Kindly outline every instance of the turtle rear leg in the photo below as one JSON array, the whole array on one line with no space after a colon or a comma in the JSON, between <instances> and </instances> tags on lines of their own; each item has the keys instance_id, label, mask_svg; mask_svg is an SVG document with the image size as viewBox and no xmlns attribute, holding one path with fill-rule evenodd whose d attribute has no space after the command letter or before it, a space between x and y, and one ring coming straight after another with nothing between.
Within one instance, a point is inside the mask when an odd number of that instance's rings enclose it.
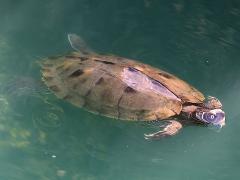
<instances>
[{"instance_id":1,"label":"turtle rear leg","mask_svg":"<svg viewBox=\"0 0 240 180\"><path fill-rule=\"evenodd\" d=\"M68 34L68 39L72 48L80 53L82 56L86 55L90 55L97 54L89 48L83 39L79 36L75 34Z\"/></svg>"},{"instance_id":2,"label":"turtle rear leg","mask_svg":"<svg viewBox=\"0 0 240 180\"><path fill-rule=\"evenodd\" d=\"M157 132L150 134L144 134L144 138L147 139L159 139L163 137L169 136L173 136L173 135L177 134L182 127L182 124L180 122L173 120L167 120L167 125L163 126L159 126L162 127L164 127L163 130L161 130Z\"/></svg>"}]
</instances>

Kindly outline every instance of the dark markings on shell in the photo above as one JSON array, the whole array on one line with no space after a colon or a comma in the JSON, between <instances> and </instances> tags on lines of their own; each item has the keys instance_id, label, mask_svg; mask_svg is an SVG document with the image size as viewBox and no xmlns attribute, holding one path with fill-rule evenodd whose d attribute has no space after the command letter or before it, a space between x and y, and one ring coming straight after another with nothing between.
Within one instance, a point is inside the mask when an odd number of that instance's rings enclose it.
<instances>
[{"instance_id":1,"label":"dark markings on shell","mask_svg":"<svg viewBox=\"0 0 240 180\"><path fill-rule=\"evenodd\" d=\"M90 95L93 88L92 88L90 89L89 89L83 97L84 98L84 102L82 106L83 107L88 107L89 106L89 102L88 97Z\"/></svg>"},{"instance_id":2,"label":"dark markings on shell","mask_svg":"<svg viewBox=\"0 0 240 180\"><path fill-rule=\"evenodd\" d=\"M83 106L81 107L86 107L88 104L88 100L87 99L88 97L91 93L94 88L97 84L97 83L99 80L102 81L99 79L103 79L104 78L100 77L93 86L93 87L90 88L83 97L84 97L85 100ZM87 80L86 78L85 81ZM76 86L77 88L77 85Z\"/></svg>"},{"instance_id":3,"label":"dark markings on shell","mask_svg":"<svg viewBox=\"0 0 240 180\"><path fill-rule=\"evenodd\" d=\"M102 77L100 78L99 78L95 84L95 85L99 85L103 83L104 82L104 78Z\"/></svg>"},{"instance_id":4,"label":"dark markings on shell","mask_svg":"<svg viewBox=\"0 0 240 180\"><path fill-rule=\"evenodd\" d=\"M137 91L132 88L128 86L128 88L127 86L124 90L124 92L129 93L136 93Z\"/></svg>"},{"instance_id":5,"label":"dark markings on shell","mask_svg":"<svg viewBox=\"0 0 240 180\"><path fill-rule=\"evenodd\" d=\"M151 82L156 85L161 86L161 83L158 81L154 79L151 79Z\"/></svg>"},{"instance_id":6,"label":"dark markings on shell","mask_svg":"<svg viewBox=\"0 0 240 180\"><path fill-rule=\"evenodd\" d=\"M75 71L70 75L69 76L70 78L74 78L79 76L83 74L85 72L81 69L79 69Z\"/></svg>"},{"instance_id":7,"label":"dark markings on shell","mask_svg":"<svg viewBox=\"0 0 240 180\"><path fill-rule=\"evenodd\" d=\"M128 70L132 72L138 72L138 70L137 69L132 67L128 67Z\"/></svg>"},{"instance_id":8,"label":"dark markings on shell","mask_svg":"<svg viewBox=\"0 0 240 180\"><path fill-rule=\"evenodd\" d=\"M67 95L62 98L65 100L67 100L72 98L72 96L71 95Z\"/></svg>"},{"instance_id":9,"label":"dark markings on shell","mask_svg":"<svg viewBox=\"0 0 240 180\"><path fill-rule=\"evenodd\" d=\"M107 61L95 60L94 61L106 64L112 65L116 64L115 63Z\"/></svg>"},{"instance_id":10,"label":"dark markings on shell","mask_svg":"<svg viewBox=\"0 0 240 180\"><path fill-rule=\"evenodd\" d=\"M90 89L88 89L84 96L83 96L85 100L83 106L84 107L86 107L88 104L88 100L87 99L89 95L90 95L92 91L95 87L96 85L100 85L98 84L104 82L104 78L100 76L100 77L93 85ZM104 97L104 95L108 97L109 95L110 94L104 91L102 97L103 99ZM87 78L86 78L82 79L84 80L85 79L86 82ZM84 83L79 83L82 84ZM77 88L77 85L76 86Z\"/></svg>"},{"instance_id":11,"label":"dark markings on shell","mask_svg":"<svg viewBox=\"0 0 240 180\"><path fill-rule=\"evenodd\" d=\"M50 89L55 92L59 92L60 90L60 88L58 86L54 85L53 86L49 86Z\"/></svg>"},{"instance_id":12,"label":"dark markings on shell","mask_svg":"<svg viewBox=\"0 0 240 180\"><path fill-rule=\"evenodd\" d=\"M43 78L47 81L50 81L54 78L50 76L46 76Z\"/></svg>"},{"instance_id":13,"label":"dark markings on shell","mask_svg":"<svg viewBox=\"0 0 240 180\"><path fill-rule=\"evenodd\" d=\"M168 74L163 72L159 72L158 74L168 79L172 79L174 77Z\"/></svg>"},{"instance_id":14,"label":"dark markings on shell","mask_svg":"<svg viewBox=\"0 0 240 180\"><path fill-rule=\"evenodd\" d=\"M84 96L84 97L88 97L90 95L93 88L90 88L86 93Z\"/></svg>"},{"instance_id":15,"label":"dark markings on shell","mask_svg":"<svg viewBox=\"0 0 240 180\"><path fill-rule=\"evenodd\" d=\"M121 114L120 113L119 106L123 96L123 93L118 100L117 105L117 110L118 114L117 118L119 119Z\"/></svg>"},{"instance_id":16,"label":"dark markings on shell","mask_svg":"<svg viewBox=\"0 0 240 180\"><path fill-rule=\"evenodd\" d=\"M204 107L204 103L197 103L187 102L183 102L182 106L184 107L185 106L191 106L191 105Z\"/></svg>"},{"instance_id":17,"label":"dark markings on shell","mask_svg":"<svg viewBox=\"0 0 240 180\"><path fill-rule=\"evenodd\" d=\"M145 115L147 111L143 109L141 110L140 110L136 113L137 119L137 120L141 120L144 116L144 113Z\"/></svg>"},{"instance_id":18,"label":"dark markings on shell","mask_svg":"<svg viewBox=\"0 0 240 180\"><path fill-rule=\"evenodd\" d=\"M89 59L90 58L86 57L83 56L81 57L78 58L82 61L85 61Z\"/></svg>"}]
</instances>

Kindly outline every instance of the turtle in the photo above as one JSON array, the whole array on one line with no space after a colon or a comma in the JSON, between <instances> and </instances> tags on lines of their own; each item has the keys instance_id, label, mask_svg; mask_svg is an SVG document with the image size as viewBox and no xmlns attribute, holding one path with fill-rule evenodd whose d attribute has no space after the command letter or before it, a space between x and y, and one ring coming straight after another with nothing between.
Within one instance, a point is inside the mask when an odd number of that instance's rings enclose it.
<instances>
[{"instance_id":1,"label":"turtle","mask_svg":"<svg viewBox=\"0 0 240 180\"><path fill-rule=\"evenodd\" d=\"M41 64L42 80L46 85L57 97L86 110L90 112L116 119L122 120L146 122L165 122L159 131L149 134L144 134L145 139L158 139L167 136L172 136L176 134L187 124L199 124L221 128L225 125L225 114L222 108L221 102L215 97L210 96L206 97L198 90L176 76L160 69L138 61L113 55L98 54L89 48L81 37L75 34L68 34L68 39L74 51L64 55L45 58Z\"/></svg>"}]
</instances>

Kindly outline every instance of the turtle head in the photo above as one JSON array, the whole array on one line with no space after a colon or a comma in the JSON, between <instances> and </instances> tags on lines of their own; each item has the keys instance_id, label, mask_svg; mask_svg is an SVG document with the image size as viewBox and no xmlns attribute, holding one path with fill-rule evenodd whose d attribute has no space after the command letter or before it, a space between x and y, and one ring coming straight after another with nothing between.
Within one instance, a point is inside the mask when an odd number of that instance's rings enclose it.
<instances>
[{"instance_id":1,"label":"turtle head","mask_svg":"<svg viewBox=\"0 0 240 180\"><path fill-rule=\"evenodd\" d=\"M202 110L198 110L195 115L197 120L202 121L200 122L206 123L210 125L217 126L215 127L222 128L225 124L225 115L224 111L223 111L220 109L214 109L210 110L208 109L204 109Z\"/></svg>"},{"instance_id":2,"label":"turtle head","mask_svg":"<svg viewBox=\"0 0 240 180\"><path fill-rule=\"evenodd\" d=\"M203 106L203 107L197 109L196 113L195 114L195 118L200 121L204 123L205 123L216 126L217 127L222 128L225 124L225 114L223 110L222 109L222 105L220 101L217 98L210 96L204 101Z\"/></svg>"},{"instance_id":3,"label":"turtle head","mask_svg":"<svg viewBox=\"0 0 240 180\"><path fill-rule=\"evenodd\" d=\"M211 96L208 96L204 102L203 101L203 106L208 109L222 109L222 105L220 101L215 97Z\"/></svg>"}]
</instances>

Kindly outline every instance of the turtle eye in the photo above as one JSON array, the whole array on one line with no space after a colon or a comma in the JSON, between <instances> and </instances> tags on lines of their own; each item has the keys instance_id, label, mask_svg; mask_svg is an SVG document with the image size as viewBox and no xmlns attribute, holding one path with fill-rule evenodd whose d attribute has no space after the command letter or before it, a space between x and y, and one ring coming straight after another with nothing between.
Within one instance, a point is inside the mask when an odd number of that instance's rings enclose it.
<instances>
[{"instance_id":1,"label":"turtle eye","mask_svg":"<svg viewBox=\"0 0 240 180\"><path fill-rule=\"evenodd\" d=\"M211 122L215 120L216 119L216 115L212 113L204 113L203 118L205 120L209 122Z\"/></svg>"}]
</instances>

